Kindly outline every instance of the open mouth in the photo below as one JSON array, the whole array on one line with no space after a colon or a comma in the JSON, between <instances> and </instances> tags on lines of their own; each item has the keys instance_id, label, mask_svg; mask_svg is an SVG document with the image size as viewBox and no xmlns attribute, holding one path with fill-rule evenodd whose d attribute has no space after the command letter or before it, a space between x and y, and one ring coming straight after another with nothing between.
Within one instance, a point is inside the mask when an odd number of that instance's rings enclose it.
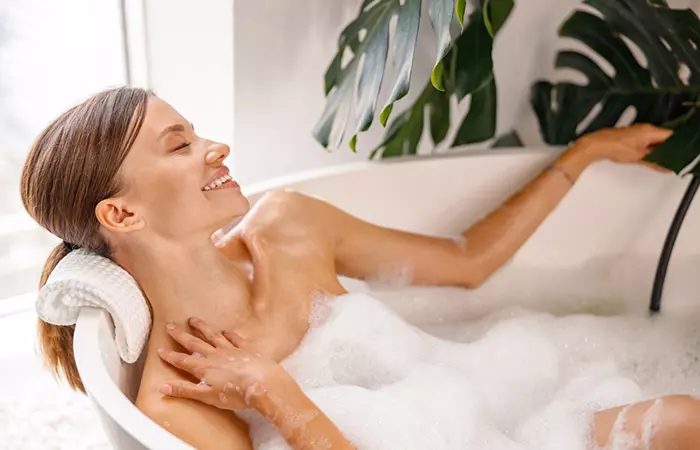
<instances>
[{"instance_id":1,"label":"open mouth","mask_svg":"<svg viewBox=\"0 0 700 450\"><path fill-rule=\"evenodd\" d=\"M203 191L208 191L221 189L228 188L237 187L237 182L233 181L230 175L226 174L214 180L209 184L202 188Z\"/></svg>"}]
</instances>

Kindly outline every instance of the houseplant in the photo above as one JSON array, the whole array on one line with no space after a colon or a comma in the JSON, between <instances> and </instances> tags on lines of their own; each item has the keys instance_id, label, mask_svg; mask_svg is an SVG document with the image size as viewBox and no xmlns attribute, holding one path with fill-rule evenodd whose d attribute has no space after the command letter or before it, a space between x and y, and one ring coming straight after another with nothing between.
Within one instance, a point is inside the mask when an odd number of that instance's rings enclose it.
<instances>
[{"instance_id":1,"label":"houseplant","mask_svg":"<svg viewBox=\"0 0 700 450\"><path fill-rule=\"evenodd\" d=\"M634 118L626 124L644 122L674 128L675 134L646 158L679 174L692 174L693 178L669 233L658 269L651 309L658 310L665 271L678 230L700 182L700 162L695 163L700 153L700 18L691 10L671 9L664 0L584 0L595 12L576 9L560 27L559 35L579 41L608 62L615 71L610 75L585 53L569 50L558 52L555 67L574 69L587 77L587 83L538 81L531 88L531 104L537 116L542 137L549 144L566 145L581 135L603 128L619 125L622 114L629 108L635 109ZM355 151L358 135L374 123L378 95L383 82L387 56L391 50L394 66L390 97L379 113L379 122L388 129L383 140L370 155L384 158L415 154L428 117L431 137L436 146L446 138L450 124L452 96L459 102L470 94L470 108L458 125L452 147L486 141L495 136L497 87L493 73L492 42L514 8L514 0L475 0L470 6L463 0L426 0L431 24L437 38L436 62L431 77L415 102L389 123L394 104L406 95L410 86L413 57L418 31L422 0L363 0L357 18L341 32L337 53L325 75L326 107L314 131L314 137L326 148L336 148L341 144L346 130L354 125L350 146ZM450 26L455 17L463 28L453 41L450 35ZM631 41L644 56L646 63L641 63L625 39ZM393 17L397 18L395 33L389 50L389 28ZM499 142L520 143L517 134L512 133Z\"/></svg>"},{"instance_id":2,"label":"houseplant","mask_svg":"<svg viewBox=\"0 0 700 450\"><path fill-rule=\"evenodd\" d=\"M424 111L429 116L431 137L436 144L445 140L449 126L450 96L460 100L471 94L471 108L462 120L452 146L483 142L495 136L497 88L493 74L492 42L514 8L513 0L477 0L469 12L464 0L363 0L358 17L341 32L337 54L325 74L326 108L314 131L315 138L326 148L338 148L353 116L357 118L350 145L355 150L357 134L367 130L375 120L379 90L383 82L391 86L391 95L379 114L379 122L389 128L384 139L371 156L388 157L415 154L425 122ZM573 12L560 28L560 36L578 40L607 61L616 71L610 76L587 55L569 50L558 52L555 67L575 69L587 77L587 84L539 81L532 86L531 103L538 118L543 139L549 144L564 145L585 133L617 124L621 114L629 107L635 108L636 114L632 122L645 122L676 128L676 136L648 158L680 174L700 153L700 146L692 144L700 138L700 20L692 10L670 9L664 0L585 0L585 4L597 10L597 15L580 9ZM438 41L436 61L430 82L426 83L418 99L389 123L394 103L404 97L409 89L422 1L427 2L430 20ZM394 57L395 73L391 80L383 80L388 53ZM639 62L622 36L635 44L647 60L646 67ZM449 28L455 17L461 22L462 31L452 42ZM397 20L396 30L389 49L389 23L395 15ZM591 113L597 105L600 111Z\"/></svg>"}]
</instances>

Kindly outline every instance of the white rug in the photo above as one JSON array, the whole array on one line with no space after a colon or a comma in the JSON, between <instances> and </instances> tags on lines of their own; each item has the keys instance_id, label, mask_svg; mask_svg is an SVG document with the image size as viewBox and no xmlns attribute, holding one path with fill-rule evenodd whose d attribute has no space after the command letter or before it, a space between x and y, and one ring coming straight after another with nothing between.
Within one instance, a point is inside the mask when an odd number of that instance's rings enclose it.
<instances>
[{"instance_id":1,"label":"white rug","mask_svg":"<svg viewBox=\"0 0 700 450\"><path fill-rule=\"evenodd\" d=\"M60 449L89 450L105 450L110 449L98 418L87 398L62 387L58 387L50 377L41 381L37 379L30 383L22 383L10 392L4 392L0 401L0 441L3 449L9 450Z\"/></svg>"}]
</instances>

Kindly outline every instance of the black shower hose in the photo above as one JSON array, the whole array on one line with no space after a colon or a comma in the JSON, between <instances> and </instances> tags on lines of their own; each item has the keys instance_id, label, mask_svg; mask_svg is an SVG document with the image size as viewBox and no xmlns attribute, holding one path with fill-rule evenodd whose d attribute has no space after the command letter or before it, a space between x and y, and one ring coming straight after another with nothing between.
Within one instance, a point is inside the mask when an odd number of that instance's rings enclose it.
<instances>
[{"instance_id":1,"label":"black shower hose","mask_svg":"<svg viewBox=\"0 0 700 450\"><path fill-rule=\"evenodd\" d=\"M660 312L663 289L668 267L673 249L679 232L688 210L700 185L700 175L693 175L691 180L680 203L670 227L665 241L659 261L654 281L649 309L652 314Z\"/></svg>"}]
</instances>

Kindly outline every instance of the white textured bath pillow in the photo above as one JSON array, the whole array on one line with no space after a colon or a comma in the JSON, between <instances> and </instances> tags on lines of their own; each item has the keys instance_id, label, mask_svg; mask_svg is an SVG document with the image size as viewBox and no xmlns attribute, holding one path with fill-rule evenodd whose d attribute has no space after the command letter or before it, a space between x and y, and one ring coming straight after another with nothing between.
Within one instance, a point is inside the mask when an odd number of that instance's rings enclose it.
<instances>
[{"instance_id":1,"label":"white textured bath pillow","mask_svg":"<svg viewBox=\"0 0 700 450\"><path fill-rule=\"evenodd\" d=\"M40 318L46 322L56 325L72 325L76 323L82 307L94 307L106 310L110 315L115 327L115 342L121 358L128 363L133 363L138 359L147 340L151 324L151 317L147 302L135 279L124 269L109 259L83 249L78 249L71 252L60 261L50 275L46 284L39 292L36 304L36 310Z\"/></svg>"}]
</instances>

